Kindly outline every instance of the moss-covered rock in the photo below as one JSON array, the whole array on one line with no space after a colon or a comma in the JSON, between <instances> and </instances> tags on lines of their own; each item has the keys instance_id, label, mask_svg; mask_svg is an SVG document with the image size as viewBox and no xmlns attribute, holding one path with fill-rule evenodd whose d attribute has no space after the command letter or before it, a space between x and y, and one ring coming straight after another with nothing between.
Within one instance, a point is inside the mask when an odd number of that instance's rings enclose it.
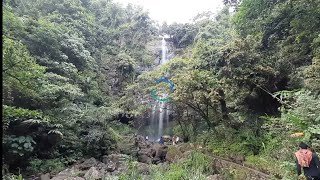
<instances>
[{"instance_id":1,"label":"moss-covered rock","mask_svg":"<svg viewBox=\"0 0 320 180\"><path fill-rule=\"evenodd\" d=\"M191 148L192 148L190 144L186 143L182 143L184 144L179 144L178 146L179 150L183 153L187 151L191 150Z\"/></svg>"},{"instance_id":2,"label":"moss-covered rock","mask_svg":"<svg viewBox=\"0 0 320 180\"><path fill-rule=\"evenodd\" d=\"M178 147L174 146L169 146L168 151L166 155L166 161L168 161L170 163L175 162L179 159L183 157L183 153L180 151Z\"/></svg>"}]
</instances>

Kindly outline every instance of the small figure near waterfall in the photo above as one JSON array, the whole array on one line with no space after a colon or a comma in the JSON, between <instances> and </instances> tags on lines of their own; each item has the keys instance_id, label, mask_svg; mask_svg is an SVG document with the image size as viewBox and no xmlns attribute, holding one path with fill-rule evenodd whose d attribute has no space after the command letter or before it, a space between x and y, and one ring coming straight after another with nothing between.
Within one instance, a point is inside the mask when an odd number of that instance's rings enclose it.
<instances>
[{"instance_id":1,"label":"small figure near waterfall","mask_svg":"<svg viewBox=\"0 0 320 180\"><path fill-rule=\"evenodd\" d=\"M175 145L176 143L176 138L175 134L172 138L172 144Z\"/></svg>"},{"instance_id":2,"label":"small figure near waterfall","mask_svg":"<svg viewBox=\"0 0 320 180\"><path fill-rule=\"evenodd\" d=\"M164 145L164 140L162 136L161 135L159 142L159 144Z\"/></svg>"}]
</instances>

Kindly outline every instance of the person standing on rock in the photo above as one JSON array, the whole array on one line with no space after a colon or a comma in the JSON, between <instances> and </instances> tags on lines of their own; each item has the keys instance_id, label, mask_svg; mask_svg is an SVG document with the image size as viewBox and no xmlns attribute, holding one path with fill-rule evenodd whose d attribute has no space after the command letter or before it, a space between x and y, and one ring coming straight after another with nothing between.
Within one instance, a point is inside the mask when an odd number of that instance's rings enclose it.
<instances>
[{"instance_id":1,"label":"person standing on rock","mask_svg":"<svg viewBox=\"0 0 320 180\"><path fill-rule=\"evenodd\" d=\"M176 138L175 134L172 138L172 144L175 145L176 143Z\"/></svg>"},{"instance_id":2,"label":"person standing on rock","mask_svg":"<svg viewBox=\"0 0 320 180\"><path fill-rule=\"evenodd\" d=\"M301 170L303 167L304 174L307 179L308 180L320 180L320 164L319 159L316 153L314 153L310 150L308 145L303 142L300 142L299 145L299 149L295 154L296 160L296 164L297 170L299 177L302 173Z\"/></svg>"},{"instance_id":3,"label":"person standing on rock","mask_svg":"<svg viewBox=\"0 0 320 180\"><path fill-rule=\"evenodd\" d=\"M177 145L179 141L179 136L176 136L176 140L175 141Z\"/></svg>"},{"instance_id":4,"label":"person standing on rock","mask_svg":"<svg viewBox=\"0 0 320 180\"><path fill-rule=\"evenodd\" d=\"M159 144L164 145L164 140L162 136L161 135L159 142Z\"/></svg>"}]
</instances>

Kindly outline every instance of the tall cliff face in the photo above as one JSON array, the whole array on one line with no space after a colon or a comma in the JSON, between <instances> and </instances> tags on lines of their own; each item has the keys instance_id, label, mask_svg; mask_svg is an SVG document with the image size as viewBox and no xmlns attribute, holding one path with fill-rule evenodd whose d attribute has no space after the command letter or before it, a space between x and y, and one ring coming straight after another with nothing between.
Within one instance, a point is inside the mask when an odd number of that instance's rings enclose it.
<instances>
[{"instance_id":1,"label":"tall cliff face","mask_svg":"<svg viewBox=\"0 0 320 180\"><path fill-rule=\"evenodd\" d=\"M154 57L154 60L152 65L145 69L146 70L148 69L149 71L153 69L157 66L160 65L161 58L162 54L162 37L157 37L152 41L147 44L147 49L151 52L153 57ZM174 57L175 51L176 50L173 44L173 43L170 38L165 38L166 42L167 50L167 59L171 59Z\"/></svg>"}]
</instances>

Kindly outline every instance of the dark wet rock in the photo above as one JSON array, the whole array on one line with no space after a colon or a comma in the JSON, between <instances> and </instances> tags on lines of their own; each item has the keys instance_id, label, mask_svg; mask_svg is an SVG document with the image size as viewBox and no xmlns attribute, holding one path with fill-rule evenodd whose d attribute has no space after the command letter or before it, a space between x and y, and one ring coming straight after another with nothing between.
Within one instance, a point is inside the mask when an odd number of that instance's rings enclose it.
<instances>
[{"instance_id":1,"label":"dark wet rock","mask_svg":"<svg viewBox=\"0 0 320 180\"><path fill-rule=\"evenodd\" d=\"M142 149L138 151L137 155L146 155L151 157L150 149Z\"/></svg>"},{"instance_id":2,"label":"dark wet rock","mask_svg":"<svg viewBox=\"0 0 320 180\"><path fill-rule=\"evenodd\" d=\"M161 158L159 159L163 161L164 160L165 160L166 155L168 150L168 146L164 145L160 145L156 150L156 156L155 157Z\"/></svg>"},{"instance_id":3,"label":"dark wet rock","mask_svg":"<svg viewBox=\"0 0 320 180\"><path fill-rule=\"evenodd\" d=\"M152 148L150 151L151 155L151 157L155 157L156 155L156 150Z\"/></svg>"},{"instance_id":4,"label":"dark wet rock","mask_svg":"<svg viewBox=\"0 0 320 180\"><path fill-rule=\"evenodd\" d=\"M162 162L160 158L156 157L152 159L152 164L158 164Z\"/></svg>"},{"instance_id":5,"label":"dark wet rock","mask_svg":"<svg viewBox=\"0 0 320 180\"><path fill-rule=\"evenodd\" d=\"M149 156L145 154L140 154L142 155L138 155L138 161L142 163L152 164L151 163L151 157L149 157Z\"/></svg>"},{"instance_id":6,"label":"dark wet rock","mask_svg":"<svg viewBox=\"0 0 320 180\"><path fill-rule=\"evenodd\" d=\"M154 149L148 148L150 149L142 149L139 151L138 151L137 155L138 157L142 155L145 155L151 158L155 157L156 155L156 150Z\"/></svg>"}]
</instances>

